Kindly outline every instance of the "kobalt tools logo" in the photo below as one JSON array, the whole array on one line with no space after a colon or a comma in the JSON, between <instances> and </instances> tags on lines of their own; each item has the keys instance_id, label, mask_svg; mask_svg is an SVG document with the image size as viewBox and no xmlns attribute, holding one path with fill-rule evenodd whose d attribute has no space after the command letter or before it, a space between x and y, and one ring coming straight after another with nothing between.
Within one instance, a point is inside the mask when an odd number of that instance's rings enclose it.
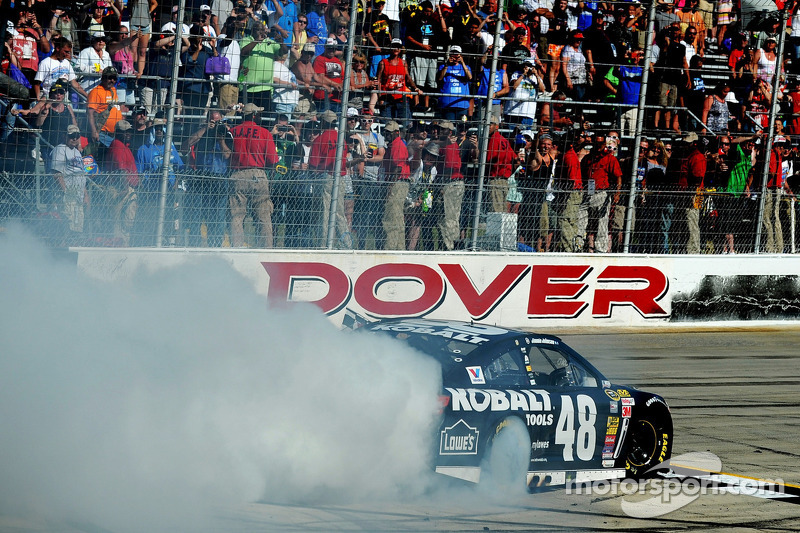
<instances>
[{"instance_id":1,"label":"kobalt tools logo","mask_svg":"<svg viewBox=\"0 0 800 533\"><path fill-rule=\"evenodd\" d=\"M551 400L548 392L541 390L523 390L519 391L511 390L477 389L445 388L452 395L452 411L475 411L482 412L486 410L497 411L519 410L533 412L551 411Z\"/></svg>"},{"instance_id":2,"label":"kobalt tools logo","mask_svg":"<svg viewBox=\"0 0 800 533\"><path fill-rule=\"evenodd\" d=\"M452 426L448 427L441 431L440 450L440 455L476 455L478 447L479 433L477 429L470 426L461 419Z\"/></svg>"},{"instance_id":3,"label":"kobalt tools logo","mask_svg":"<svg viewBox=\"0 0 800 533\"><path fill-rule=\"evenodd\" d=\"M438 269L424 264L404 263L379 264L354 274L355 278L333 265L314 262L262 262L269 277L268 299L273 302L295 301L298 282L318 283L327 288L325 294L312 301L327 314L334 314L346 307L352 298L368 314L379 318L423 316L441 306L451 288L469 314L477 321L486 318L512 293L527 292L527 317L532 318L576 318L591 306L592 318L606 318L611 316L614 307L623 306L631 307L646 318L668 317L669 313L658 303L668 292L668 277L659 269L648 266L609 265L590 278L594 268L588 265L542 265L508 264L481 292L474 284L471 277L460 264L437 264ZM409 284L422 287L422 293L410 300L381 296L379 288L388 284ZM531 280L528 287L521 283L527 276Z\"/></svg>"}]
</instances>

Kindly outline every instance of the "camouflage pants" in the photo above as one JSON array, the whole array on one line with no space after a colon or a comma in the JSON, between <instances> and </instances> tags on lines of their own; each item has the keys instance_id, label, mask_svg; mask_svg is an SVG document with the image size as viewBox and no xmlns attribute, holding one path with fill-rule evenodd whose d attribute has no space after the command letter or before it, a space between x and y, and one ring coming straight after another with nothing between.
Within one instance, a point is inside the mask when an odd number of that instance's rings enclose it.
<instances>
[{"instance_id":1,"label":"camouflage pants","mask_svg":"<svg viewBox=\"0 0 800 533\"><path fill-rule=\"evenodd\" d=\"M461 207L465 190L465 185L463 180L451 181L442 187L442 196L444 209L444 213L439 222L439 229L442 240L447 250L452 250L454 246L454 241L458 239L460 235L460 219Z\"/></svg>"},{"instance_id":2,"label":"camouflage pants","mask_svg":"<svg viewBox=\"0 0 800 533\"><path fill-rule=\"evenodd\" d=\"M244 247L244 231L243 224L248 208L253 210L255 219L259 226L257 246L269 248L273 247L272 219L273 205L270 196L269 180L264 169L250 168L236 171L230 175L234 190L229 199L231 214L231 247Z\"/></svg>"}]
</instances>

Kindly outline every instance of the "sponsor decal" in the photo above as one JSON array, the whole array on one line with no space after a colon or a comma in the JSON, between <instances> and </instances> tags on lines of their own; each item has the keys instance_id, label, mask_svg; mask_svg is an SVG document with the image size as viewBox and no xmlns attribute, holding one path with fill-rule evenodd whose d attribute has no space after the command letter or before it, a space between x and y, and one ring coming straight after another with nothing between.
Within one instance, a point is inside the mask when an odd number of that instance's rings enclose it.
<instances>
[{"instance_id":1,"label":"sponsor decal","mask_svg":"<svg viewBox=\"0 0 800 533\"><path fill-rule=\"evenodd\" d=\"M614 435L606 435L604 444L606 445L604 446L613 446L616 442L616 436Z\"/></svg>"},{"instance_id":2,"label":"sponsor decal","mask_svg":"<svg viewBox=\"0 0 800 533\"><path fill-rule=\"evenodd\" d=\"M530 360L528 355L524 355L524 362L527 366L528 365L530 364Z\"/></svg>"},{"instance_id":3,"label":"sponsor decal","mask_svg":"<svg viewBox=\"0 0 800 533\"><path fill-rule=\"evenodd\" d=\"M604 388L610 388L611 384L610 385L610 381L606 380L602 380L601 383L601 387Z\"/></svg>"},{"instance_id":4,"label":"sponsor decal","mask_svg":"<svg viewBox=\"0 0 800 533\"><path fill-rule=\"evenodd\" d=\"M526 365L526 371L528 372L532 372L532 367L530 365Z\"/></svg>"},{"instance_id":5,"label":"sponsor decal","mask_svg":"<svg viewBox=\"0 0 800 533\"><path fill-rule=\"evenodd\" d=\"M617 402L620 398L618 394L613 390L609 389L605 389L604 391L607 396L612 400Z\"/></svg>"},{"instance_id":6,"label":"sponsor decal","mask_svg":"<svg viewBox=\"0 0 800 533\"><path fill-rule=\"evenodd\" d=\"M614 414L617 413L618 413L618 402L614 401L611 401L610 404L610 413Z\"/></svg>"},{"instance_id":7,"label":"sponsor decal","mask_svg":"<svg viewBox=\"0 0 800 533\"><path fill-rule=\"evenodd\" d=\"M602 466L605 468L613 468L615 464L615 462L614 460L604 459L602 462Z\"/></svg>"},{"instance_id":8,"label":"sponsor decal","mask_svg":"<svg viewBox=\"0 0 800 533\"><path fill-rule=\"evenodd\" d=\"M613 459L613 446L605 446L602 450L602 459Z\"/></svg>"},{"instance_id":9,"label":"sponsor decal","mask_svg":"<svg viewBox=\"0 0 800 533\"><path fill-rule=\"evenodd\" d=\"M552 425L554 417L553 413L547 414L542 413L534 414L526 413L526 422L528 426L537 426Z\"/></svg>"},{"instance_id":10,"label":"sponsor decal","mask_svg":"<svg viewBox=\"0 0 800 533\"><path fill-rule=\"evenodd\" d=\"M439 336L450 339L466 342L472 344L482 344L489 341L491 336L500 334L495 332L491 333L474 331L474 326L456 324L447 326L432 326L428 324L413 323L413 321L404 321L404 322L393 324L379 324L370 328L374 331L387 331L399 333L412 333Z\"/></svg>"},{"instance_id":11,"label":"sponsor decal","mask_svg":"<svg viewBox=\"0 0 800 533\"><path fill-rule=\"evenodd\" d=\"M624 406L634 406L636 401L632 398L621 398L621 404Z\"/></svg>"},{"instance_id":12,"label":"sponsor decal","mask_svg":"<svg viewBox=\"0 0 800 533\"><path fill-rule=\"evenodd\" d=\"M667 294L669 282L665 273L652 266L609 265L599 272L594 283L585 281L594 268L588 265L545 265L507 264L481 292L475 285L470 275L461 264L439 263L435 267L412 263L382 263L350 275L336 266L320 262L261 262L269 278L267 298L274 303L309 301L329 315L339 312L353 300L368 314L377 318L422 316L439 308L449 294L458 299L473 319L480 320L486 318L513 292L527 292L527 315L531 318L576 318L591 306L591 317L600 319L610 317L615 307L631 307L645 318L664 318L670 315L658 302ZM390 284L401 287L407 283L422 287L421 294L412 300L399 300L395 297L387 297L379 289ZM303 282L325 287L324 295L315 300L303 300ZM529 275L529 286L520 283ZM396 295L405 292L400 290L391 292Z\"/></svg>"},{"instance_id":13,"label":"sponsor decal","mask_svg":"<svg viewBox=\"0 0 800 533\"><path fill-rule=\"evenodd\" d=\"M669 445L669 434L665 433L662 433L662 445L659 456L659 462L665 461L667 457L667 453Z\"/></svg>"},{"instance_id":14,"label":"sponsor decal","mask_svg":"<svg viewBox=\"0 0 800 533\"><path fill-rule=\"evenodd\" d=\"M610 427L608 428L607 429L607 435L616 435L617 431L618 431L618 427Z\"/></svg>"},{"instance_id":15,"label":"sponsor decal","mask_svg":"<svg viewBox=\"0 0 800 533\"><path fill-rule=\"evenodd\" d=\"M622 413L621 411L622 418L631 418L631 414L632 410L631 406L624 406L623 404L622 409Z\"/></svg>"},{"instance_id":16,"label":"sponsor decal","mask_svg":"<svg viewBox=\"0 0 800 533\"><path fill-rule=\"evenodd\" d=\"M547 391L537 389L533 390L511 390L479 389L445 388L452 396L452 411L473 411L482 412L487 410L492 411L514 411L518 410L532 412L544 412L552 410L550 396Z\"/></svg>"},{"instance_id":17,"label":"sponsor decal","mask_svg":"<svg viewBox=\"0 0 800 533\"><path fill-rule=\"evenodd\" d=\"M617 392L620 397L625 398L629 398L630 396L630 392L624 389L617 389Z\"/></svg>"},{"instance_id":18,"label":"sponsor decal","mask_svg":"<svg viewBox=\"0 0 800 533\"><path fill-rule=\"evenodd\" d=\"M550 444L549 441L534 441L536 442L532 442L531 449L534 450L548 449Z\"/></svg>"},{"instance_id":19,"label":"sponsor decal","mask_svg":"<svg viewBox=\"0 0 800 533\"><path fill-rule=\"evenodd\" d=\"M531 379L529 380L530 384L531 385L536 385L536 381L535 379Z\"/></svg>"},{"instance_id":20,"label":"sponsor decal","mask_svg":"<svg viewBox=\"0 0 800 533\"><path fill-rule=\"evenodd\" d=\"M478 450L479 432L477 429L470 426L463 420L458 420L453 426L447 427L441 432L440 447L440 455L476 455Z\"/></svg>"},{"instance_id":21,"label":"sponsor decal","mask_svg":"<svg viewBox=\"0 0 800 533\"><path fill-rule=\"evenodd\" d=\"M607 426L608 428L617 427L619 426L619 421L620 421L619 417L609 416L607 422Z\"/></svg>"},{"instance_id":22,"label":"sponsor decal","mask_svg":"<svg viewBox=\"0 0 800 533\"><path fill-rule=\"evenodd\" d=\"M468 372L469 377L472 384L486 384L485 379L480 366L473 366L471 367L466 367L466 371Z\"/></svg>"},{"instance_id":23,"label":"sponsor decal","mask_svg":"<svg viewBox=\"0 0 800 533\"><path fill-rule=\"evenodd\" d=\"M531 343L538 344L544 344L555 345L560 344L556 341L551 339L539 338L534 338L536 339L531 339Z\"/></svg>"}]
</instances>

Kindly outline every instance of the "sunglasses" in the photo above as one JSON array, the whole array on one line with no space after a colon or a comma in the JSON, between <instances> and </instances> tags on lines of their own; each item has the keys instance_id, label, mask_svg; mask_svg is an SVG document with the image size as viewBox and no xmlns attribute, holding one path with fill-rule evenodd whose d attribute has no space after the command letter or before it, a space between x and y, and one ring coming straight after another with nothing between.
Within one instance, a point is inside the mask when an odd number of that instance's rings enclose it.
<instances>
[{"instance_id":1,"label":"sunglasses","mask_svg":"<svg viewBox=\"0 0 800 533\"><path fill-rule=\"evenodd\" d=\"M307 24L308 22L307 20L303 20L301 19L297 21L302 24Z\"/></svg>"},{"instance_id":2,"label":"sunglasses","mask_svg":"<svg viewBox=\"0 0 800 533\"><path fill-rule=\"evenodd\" d=\"M80 139L81 134L69 134L67 138L73 140Z\"/></svg>"}]
</instances>

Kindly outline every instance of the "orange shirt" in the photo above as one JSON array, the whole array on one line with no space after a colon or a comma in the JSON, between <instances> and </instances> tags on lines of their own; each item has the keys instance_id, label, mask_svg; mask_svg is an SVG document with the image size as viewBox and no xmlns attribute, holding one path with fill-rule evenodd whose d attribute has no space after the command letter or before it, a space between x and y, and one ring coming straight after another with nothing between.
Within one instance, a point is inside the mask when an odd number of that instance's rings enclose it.
<instances>
[{"instance_id":1,"label":"orange shirt","mask_svg":"<svg viewBox=\"0 0 800 533\"><path fill-rule=\"evenodd\" d=\"M113 103L118 102L117 91L113 86L110 90L106 90L102 85L99 85L89 92L88 106L93 109L98 113L102 113L106 111L107 107ZM115 130L115 126L118 121L122 119L121 112L117 106L112 106L107 120L101 129L106 132L113 134Z\"/></svg>"}]
</instances>

